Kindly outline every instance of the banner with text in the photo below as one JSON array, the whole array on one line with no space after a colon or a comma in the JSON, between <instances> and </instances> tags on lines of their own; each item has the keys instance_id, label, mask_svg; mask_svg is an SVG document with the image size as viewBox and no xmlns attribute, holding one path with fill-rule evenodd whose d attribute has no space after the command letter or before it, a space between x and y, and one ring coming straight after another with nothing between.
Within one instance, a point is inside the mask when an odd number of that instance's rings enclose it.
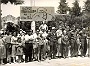
<instances>
[{"instance_id":1,"label":"banner with text","mask_svg":"<svg viewBox=\"0 0 90 66\"><path fill-rule=\"evenodd\" d=\"M21 6L20 9L20 17L21 21L44 21L42 20L52 21L54 18L54 7L33 7L25 6Z\"/></svg>"}]
</instances>

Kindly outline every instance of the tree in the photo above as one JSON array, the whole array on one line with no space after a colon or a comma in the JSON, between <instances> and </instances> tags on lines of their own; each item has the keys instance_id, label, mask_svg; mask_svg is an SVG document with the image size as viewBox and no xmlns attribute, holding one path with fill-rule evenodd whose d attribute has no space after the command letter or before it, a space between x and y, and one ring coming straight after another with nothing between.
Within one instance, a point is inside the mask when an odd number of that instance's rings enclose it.
<instances>
[{"instance_id":1,"label":"tree","mask_svg":"<svg viewBox=\"0 0 90 66\"><path fill-rule=\"evenodd\" d=\"M2 28L1 25L1 4L4 3L2 4L7 4L9 2L12 4L18 5L19 4L23 4L25 2L22 0L0 0L0 30Z\"/></svg>"},{"instance_id":2,"label":"tree","mask_svg":"<svg viewBox=\"0 0 90 66\"><path fill-rule=\"evenodd\" d=\"M57 13L62 14L66 14L69 9L68 4L67 6L66 0L61 0L59 3L59 4L58 8Z\"/></svg>"},{"instance_id":3,"label":"tree","mask_svg":"<svg viewBox=\"0 0 90 66\"><path fill-rule=\"evenodd\" d=\"M22 0L1 0L1 3L7 4L9 2L12 4L18 5L19 4L23 4L25 2Z\"/></svg>"},{"instance_id":4,"label":"tree","mask_svg":"<svg viewBox=\"0 0 90 66\"><path fill-rule=\"evenodd\" d=\"M85 8L84 9L86 12L90 12L90 0L87 0L85 3Z\"/></svg>"},{"instance_id":5,"label":"tree","mask_svg":"<svg viewBox=\"0 0 90 66\"><path fill-rule=\"evenodd\" d=\"M74 4L73 2L73 7L71 9L70 14L76 16L80 16L81 14L81 6L80 8L78 0L75 0Z\"/></svg>"},{"instance_id":6,"label":"tree","mask_svg":"<svg viewBox=\"0 0 90 66\"><path fill-rule=\"evenodd\" d=\"M88 35L90 38L90 0L86 0L84 8L84 14L86 14L87 18L86 22L85 20L86 24L87 26L88 24Z\"/></svg>"},{"instance_id":7,"label":"tree","mask_svg":"<svg viewBox=\"0 0 90 66\"><path fill-rule=\"evenodd\" d=\"M90 19L90 0L88 0L85 2L84 10L83 11L85 15L86 13L86 17L87 15Z\"/></svg>"}]
</instances>

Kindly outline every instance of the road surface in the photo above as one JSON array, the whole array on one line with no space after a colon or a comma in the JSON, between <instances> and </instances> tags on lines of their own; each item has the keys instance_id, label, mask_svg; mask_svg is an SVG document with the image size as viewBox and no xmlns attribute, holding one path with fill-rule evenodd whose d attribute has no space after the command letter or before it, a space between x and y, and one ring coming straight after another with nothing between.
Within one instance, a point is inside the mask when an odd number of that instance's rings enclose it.
<instances>
[{"instance_id":1,"label":"road surface","mask_svg":"<svg viewBox=\"0 0 90 66\"><path fill-rule=\"evenodd\" d=\"M35 61L27 63L23 63L25 62L21 63L17 63L13 64L15 63L3 65L0 66L90 66L90 58L86 57L82 58L83 57L72 57L74 58L69 58L63 59L65 58L57 59L50 59L52 60L47 59L44 61L40 61L42 62Z\"/></svg>"}]
</instances>

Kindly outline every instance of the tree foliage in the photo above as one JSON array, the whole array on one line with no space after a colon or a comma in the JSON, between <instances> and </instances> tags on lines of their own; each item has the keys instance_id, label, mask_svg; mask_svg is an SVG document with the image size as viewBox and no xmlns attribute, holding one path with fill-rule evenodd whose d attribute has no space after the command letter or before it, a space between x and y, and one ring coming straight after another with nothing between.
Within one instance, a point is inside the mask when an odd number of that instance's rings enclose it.
<instances>
[{"instance_id":1,"label":"tree foliage","mask_svg":"<svg viewBox=\"0 0 90 66\"><path fill-rule=\"evenodd\" d=\"M73 7L71 9L70 14L76 16L80 16L81 14L81 8L80 8L78 0L75 0L74 4L73 2Z\"/></svg>"},{"instance_id":2,"label":"tree foliage","mask_svg":"<svg viewBox=\"0 0 90 66\"><path fill-rule=\"evenodd\" d=\"M69 9L68 4L67 6L66 0L61 0L58 7L57 13L62 14L66 14Z\"/></svg>"},{"instance_id":3,"label":"tree foliage","mask_svg":"<svg viewBox=\"0 0 90 66\"><path fill-rule=\"evenodd\" d=\"M87 0L85 3L85 8L84 9L86 12L90 12L90 0Z\"/></svg>"},{"instance_id":4,"label":"tree foliage","mask_svg":"<svg viewBox=\"0 0 90 66\"><path fill-rule=\"evenodd\" d=\"M24 2L23 0L0 0L0 8L2 3L5 4L7 4L9 2L12 4L16 5L21 4L25 3ZM0 10L0 30L2 28L1 21L1 7Z\"/></svg>"},{"instance_id":5,"label":"tree foliage","mask_svg":"<svg viewBox=\"0 0 90 66\"><path fill-rule=\"evenodd\" d=\"M19 4L23 4L25 2L22 0L1 0L1 3L7 4L9 2L12 4L18 5Z\"/></svg>"},{"instance_id":6,"label":"tree foliage","mask_svg":"<svg viewBox=\"0 0 90 66\"><path fill-rule=\"evenodd\" d=\"M19 32L20 28L19 25L13 24L15 23L8 22L7 24L6 31L11 32L16 32L14 31Z\"/></svg>"}]
</instances>

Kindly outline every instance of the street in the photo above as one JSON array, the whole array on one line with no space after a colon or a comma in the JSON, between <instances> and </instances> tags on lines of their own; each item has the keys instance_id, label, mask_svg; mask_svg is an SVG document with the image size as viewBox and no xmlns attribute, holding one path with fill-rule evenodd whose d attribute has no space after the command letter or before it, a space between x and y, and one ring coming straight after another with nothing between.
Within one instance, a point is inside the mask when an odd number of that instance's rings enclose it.
<instances>
[{"instance_id":1,"label":"street","mask_svg":"<svg viewBox=\"0 0 90 66\"><path fill-rule=\"evenodd\" d=\"M39 61L35 61L27 63L19 63L13 64L15 63L3 65L0 66L90 66L90 58L86 57L81 58L83 57L72 57L74 58L69 58L63 59L65 58L57 59L52 59L50 60L48 59L44 61L38 62Z\"/></svg>"}]
</instances>

